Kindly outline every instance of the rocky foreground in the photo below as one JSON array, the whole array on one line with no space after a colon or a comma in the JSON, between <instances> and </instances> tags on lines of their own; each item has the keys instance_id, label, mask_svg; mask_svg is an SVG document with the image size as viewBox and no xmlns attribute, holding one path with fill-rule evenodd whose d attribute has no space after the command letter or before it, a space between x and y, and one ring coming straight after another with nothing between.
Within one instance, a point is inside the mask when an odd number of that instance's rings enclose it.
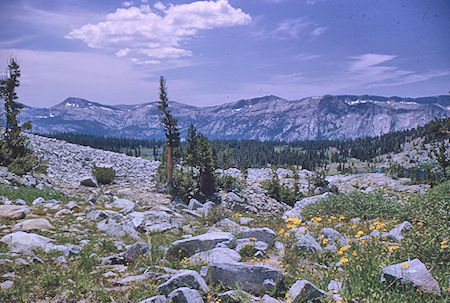
<instances>
[{"instance_id":1,"label":"rocky foreground","mask_svg":"<svg viewBox=\"0 0 450 303\"><path fill-rule=\"evenodd\" d=\"M448 231L441 230L435 254L426 254L423 247L417 248L411 241L418 241L435 227L432 222L397 212L416 194L427 199L427 185L410 185L408 179L394 180L381 174L336 175L327 178L341 192L352 196L361 209L366 207L363 199L381 199L384 210L376 209L352 216L335 213L325 216L322 209L313 207L328 200L332 209L335 195L327 192L302 199L292 207L268 197L259 184L276 173L284 184L292 184L293 172L287 169L249 169L246 176L236 169L218 172L245 179L246 187L236 192L220 192L214 201L191 199L187 205L178 199L173 200L155 191L153 180L158 163L31 135L32 148L48 163L48 175L15 176L4 168L0 168L0 189L2 193L0 208L0 302L191 302L327 302L362 301L365 287L373 294L371 302L405 302L405 297L411 302L447 301L448 297L448 281L442 273L446 260ZM79 183L90 174L93 164L109 164L119 173L113 185L87 188ZM306 192L308 188L307 178L312 172L299 170L299 186ZM18 191L27 193L21 198L14 198ZM444 203L443 211L448 213L448 202ZM374 282L367 287L365 280ZM378 189L383 193L376 197Z\"/></svg>"}]
</instances>

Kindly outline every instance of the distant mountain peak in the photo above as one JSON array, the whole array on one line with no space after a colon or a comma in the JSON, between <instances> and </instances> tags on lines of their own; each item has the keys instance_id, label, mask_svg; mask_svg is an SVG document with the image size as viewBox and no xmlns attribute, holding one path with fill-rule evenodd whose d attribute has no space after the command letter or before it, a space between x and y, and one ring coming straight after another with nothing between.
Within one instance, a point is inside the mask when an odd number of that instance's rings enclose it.
<instances>
[{"instance_id":1,"label":"distant mountain peak","mask_svg":"<svg viewBox=\"0 0 450 303\"><path fill-rule=\"evenodd\" d=\"M436 117L450 116L450 96L440 96L416 98L388 97L365 95L327 95L320 97L309 97L293 101L289 101L276 95L269 95L256 98L240 100L222 105L203 107L188 105L174 101L169 101L174 116L178 121L183 136L191 122L199 131L210 138L225 139L294 140L335 139L345 139L366 136L377 136L391 131L409 129L426 123ZM24 121L32 120L33 131L46 133L51 132L68 132L140 138L164 138L164 133L158 118L159 112L155 102L141 104L109 106L79 98L71 97L59 104L47 109L38 109L27 107L22 110L20 119Z\"/></svg>"}]
</instances>

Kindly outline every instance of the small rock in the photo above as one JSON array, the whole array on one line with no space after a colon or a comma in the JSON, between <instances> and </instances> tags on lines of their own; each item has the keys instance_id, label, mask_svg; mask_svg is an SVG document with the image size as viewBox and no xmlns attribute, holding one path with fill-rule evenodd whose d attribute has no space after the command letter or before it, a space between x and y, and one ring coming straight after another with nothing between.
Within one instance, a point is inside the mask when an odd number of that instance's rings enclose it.
<instances>
[{"instance_id":1,"label":"small rock","mask_svg":"<svg viewBox=\"0 0 450 303\"><path fill-rule=\"evenodd\" d=\"M407 261L382 268L382 274L381 281L392 282L394 281L402 284L411 283L413 284L413 286L425 292L431 293L440 296L440 290L439 286L437 282L429 272L424 265L420 260L416 258L410 261Z\"/></svg>"},{"instance_id":2,"label":"small rock","mask_svg":"<svg viewBox=\"0 0 450 303\"><path fill-rule=\"evenodd\" d=\"M304 234L299 237L297 241L294 245L298 248L300 249L307 250L313 253L320 253L323 251L322 248L316 240L315 238L308 234Z\"/></svg>"},{"instance_id":3,"label":"small rock","mask_svg":"<svg viewBox=\"0 0 450 303\"><path fill-rule=\"evenodd\" d=\"M167 281L157 287L159 292L166 295L175 289L185 286L198 290L203 293L206 293L210 290L205 281L196 271L190 270L180 270L175 274Z\"/></svg>"},{"instance_id":4,"label":"small rock","mask_svg":"<svg viewBox=\"0 0 450 303\"><path fill-rule=\"evenodd\" d=\"M334 229L330 228L322 228L320 232L320 235L319 239L327 239L332 243L338 243L342 246L348 245L348 240L343 237L339 232Z\"/></svg>"},{"instance_id":5,"label":"small rock","mask_svg":"<svg viewBox=\"0 0 450 303\"><path fill-rule=\"evenodd\" d=\"M321 302L321 298L325 296L325 292L319 289L314 285L310 282L306 280L299 280L294 283L288 291L290 300L293 302Z\"/></svg>"},{"instance_id":6,"label":"small rock","mask_svg":"<svg viewBox=\"0 0 450 303\"><path fill-rule=\"evenodd\" d=\"M204 264L223 263L227 263L240 262L241 257L237 251L227 248L214 248L214 249L202 252L197 253L189 258L189 264L199 264L197 265Z\"/></svg>"},{"instance_id":7,"label":"small rock","mask_svg":"<svg viewBox=\"0 0 450 303\"><path fill-rule=\"evenodd\" d=\"M147 243L141 242L137 242L127 249L127 250L123 255L124 260L127 262L131 263L135 263L139 257L144 256L148 253L149 249L149 245Z\"/></svg>"},{"instance_id":8,"label":"small rock","mask_svg":"<svg viewBox=\"0 0 450 303\"><path fill-rule=\"evenodd\" d=\"M32 233L28 233L21 231L16 231L18 232L11 233L4 236L0 239L0 242L7 244L13 252L29 252L33 249L38 247L44 249L46 248L47 244L55 240L36 234Z\"/></svg>"},{"instance_id":9,"label":"small rock","mask_svg":"<svg viewBox=\"0 0 450 303\"><path fill-rule=\"evenodd\" d=\"M208 233L186 239L176 241L172 243L166 253L167 258L176 259L180 260L185 257L189 257L198 252L210 250L214 248L219 244L223 244L227 246L234 244L235 238L232 234L224 232L214 232L212 233Z\"/></svg>"},{"instance_id":10,"label":"small rock","mask_svg":"<svg viewBox=\"0 0 450 303\"><path fill-rule=\"evenodd\" d=\"M0 288L3 289L7 289L11 288L14 284L14 282L10 280L8 280L0 284Z\"/></svg>"},{"instance_id":11,"label":"small rock","mask_svg":"<svg viewBox=\"0 0 450 303\"><path fill-rule=\"evenodd\" d=\"M7 219L21 219L25 217L29 212L30 214L30 208L26 206L18 205L0 205L0 218Z\"/></svg>"},{"instance_id":12,"label":"small rock","mask_svg":"<svg viewBox=\"0 0 450 303\"><path fill-rule=\"evenodd\" d=\"M168 296L169 302L176 303L204 303L204 302L201 296L198 291L185 287L181 287L171 292Z\"/></svg>"},{"instance_id":13,"label":"small rock","mask_svg":"<svg viewBox=\"0 0 450 303\"><path fill-rule=\"evenodd\" d=\"M23 230L27 231L32 230L45 230L52 229L54 228L52 224L46 219L44 218L39 218L35 219L30 219L17 223L14 227L15 230Z\"/></svg>"},{"instance_id":14,"label":"small rock","mask_svg":"<svg viewBox=\"0 0 450 303\"><path fill-rule=\"evenodd\" d=\"M202 208L203 208L204 205L197 200L192 198L189 200L188 209L191 210L196 210Z\"/></svg>"},{"instance_id":15,"label":"small rock","mask_svg":"<svg viewBox=\"0 0 450 303\"><path fill-rule=\"evenodd\" d=\"M117 199L110 205L115 208L128 209L132 209L135 207L135 203L127 199Z\"/></svg>"},{"instance_id":16,"label":"small rock","mask_svg":"<svg viewBox=\"0 0 450 303\"><path fill-rule=\"evenodd\" d=\"M277 235L273 230L267 227L263 227L265 228L254 228L243 231L239 234L238 238L255 238L259 241L261 241L266 242L269 246L270 248L273 244L273 242Z\"/></svg>"},{"instance_id":17,"label":"small rock","mask_svg":"<svg viewBox=\"0 0 450 303\"><path fill-rule=\"evenodd\" d=\"M208 268L207 279L210 283L221 284L227 287L239 287L243 290L258 295L262 295L268 292L273 291L283 278L284 274L279 270L265 266L253 266L241 263L217 263L209 266Z\"/></svg>"},{"instance_id":18,"label":"small rock","mask_svg":"<svg viewBox=\"0 0 450 303\"><path fill-rule=\"evenodd\" d=\"M80 178L80 184L89 187L98 187L98 183L95 177L93 176L84 176Z\"/></svg>"},{"instance_id":19,"label":"small rock","mask_svg":"<svg viewBox=\"0 0 450 303\"><path fill-rule=\"evenodd\" d=\"M399 241L404 238L404 234L414 229L412 225L408 221L404 221L389 231L388 235L389 237L390 238L394 240Z\"/></svg>"}]
</instances>

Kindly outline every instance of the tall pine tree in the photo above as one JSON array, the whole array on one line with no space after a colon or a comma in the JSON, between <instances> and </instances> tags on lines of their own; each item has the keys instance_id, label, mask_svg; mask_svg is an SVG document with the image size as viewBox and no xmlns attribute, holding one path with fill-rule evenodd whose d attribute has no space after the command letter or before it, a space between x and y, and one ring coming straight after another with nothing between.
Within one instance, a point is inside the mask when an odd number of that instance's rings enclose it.
<instances>
[{"instance_id":1,"label":"tall pine tree","mask_svg":"<svg viewBox=\"0 0 450 303\"><path fill-rule=\"evenodd\" d=\"M178 121L173 116L168 104L167 89L165 80L163 76L161 76L160 81L160 100L158 103L158 108L161 112L159 118L165 129L165 135L167 139L167 178L169 186L173 183L173 165L174 149L180 146L180 133L177 125Z\"/></svg>"},{"instance_id":2,"label":"tall pine tree","mask_svg":"<svg viewBox=\"0 0 450 303\"><path fill-rule=\"evenodd\" d=\"M15 89L20 85L19 79L21 75L20 68L16 60L14 59L10 59L6 76L0 80L0 98L4 100L4 105L6 120L5 129L1 135L0 146L0 166L7 166L10 171L21 175L31 170L36 161L31 151L28 147L26 137L22 134L22 130L27 130L31 129L31 123L27 122L20 126L17 116L23 107L23 105L15 101L18 99Z\"/></svg>"}]
</instances>

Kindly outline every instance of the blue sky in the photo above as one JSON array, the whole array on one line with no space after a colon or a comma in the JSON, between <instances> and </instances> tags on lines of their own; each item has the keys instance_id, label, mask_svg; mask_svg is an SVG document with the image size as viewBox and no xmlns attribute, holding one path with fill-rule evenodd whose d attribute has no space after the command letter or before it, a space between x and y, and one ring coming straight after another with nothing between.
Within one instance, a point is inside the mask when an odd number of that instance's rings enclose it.
<instances>
[{"instance_id":1,"label":"blue sky","mask_svg":"<svg viewBox=\"0 0 450 303\"><path fill-rule=\"evenodd\" d=\"M170 99L189 104L205 106L272 94L291 100L327 94L372 94L388 96L422 96L447 94L450 89L450 2L446 0L366 0L227 0L205 1L179 0L168 1L58 0L0 0L0 70L4 70L11 55L17 58L22 68L21 86L18 91L20 100L30 106L51 106L70 96L80 97L106 104L132 104L158 100L159 75L166 77Z\"/></svg>"}]
</instances>

